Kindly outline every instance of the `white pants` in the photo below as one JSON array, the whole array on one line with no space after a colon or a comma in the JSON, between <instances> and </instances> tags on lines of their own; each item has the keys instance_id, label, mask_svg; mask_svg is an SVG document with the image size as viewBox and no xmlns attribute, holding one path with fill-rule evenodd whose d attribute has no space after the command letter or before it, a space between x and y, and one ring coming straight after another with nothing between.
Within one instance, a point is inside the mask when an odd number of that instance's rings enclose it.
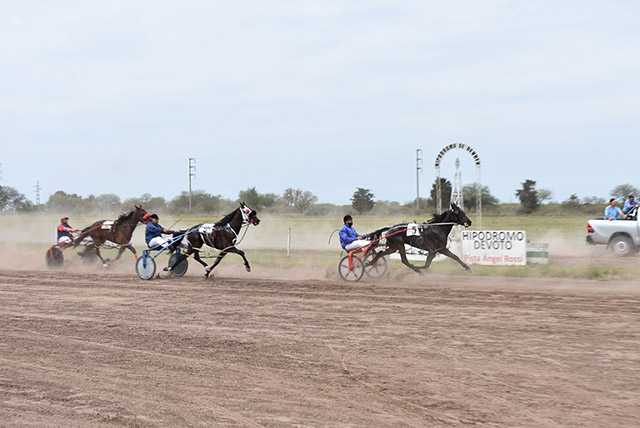
<instances>
[{"instance_id":1,"label":"white pants","mask_svg":"<svg viewBox=\"0 0 640 428\"><path fill-rule=\"evenodd\" d=\"M356 249L368 246L371 242L372 241L365 239L361 239L363 240L356 240L349 244L344 247L344 249L348 252L349 252Z\"/></svg>"},{"instance_id":2,"label":"white pants","mask_svg":"<svg viewBox=\"0 0 640 428\"><path fill-rule=\"evenodd\" d=\"M159 245L163 247L163 248L167 248L169 245L169 241L168 241L164 238L160 236L154 238L148 243L149 248L152 248ZM184 238L180 243L179 247L184 249L188 249L189 247L188 241Z\"/></svg>"},{"instance_id":3,"label":"white pants","mask_svg":"<svg viewBox=\"0 0 640 428\"><path fill-rule=\"evenodd\" d=\"M71 244L72 243L72 239L67 236L63 236L58 239L58 244L65 245ZM80 243L79 245L87 245L93 242L93 239L90 237L85 237Z\"/></svg>"}]
</instances>

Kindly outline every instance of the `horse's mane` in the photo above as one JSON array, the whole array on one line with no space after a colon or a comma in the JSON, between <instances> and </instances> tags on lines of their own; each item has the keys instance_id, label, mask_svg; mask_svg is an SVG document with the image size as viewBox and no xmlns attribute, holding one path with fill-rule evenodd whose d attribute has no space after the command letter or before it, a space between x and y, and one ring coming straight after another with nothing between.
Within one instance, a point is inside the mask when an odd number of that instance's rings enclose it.
<instances>
[{"instance_id":1,"label":"horse's mane","mask_svg":"<svg viewBox=\"0 0 640 428\"><path fill-rule=\"evenodd\" d=\"M432 218L425 223L439 223L443 222L449 210L448 210L440 214L438 214L434 213Z\"/></svg>"},{"instance_id":2,"label":"horse's mane","mask_svg":"<svg viewBox=\"0 0 640 428\"><path fill-rule=\"evenodd\" d=\"M236 213L238 209L237 209L233 211L214 224L215 226L224 225L231 222L231 221L236 214Z\"/></svg>"},{"instance_id":3,"label":"horse's mane","mask_svg":"<svg viewBox=\"0 0 640 428\"><path fill-rule=\"evenodd\" d=\"M126 213L119 216L117 220L115 220L115 224L119 224L120 223L125 222L131 218L131 217L134 213L134 211L130 211L129 213Z\"/></svg>"}]
</instances>

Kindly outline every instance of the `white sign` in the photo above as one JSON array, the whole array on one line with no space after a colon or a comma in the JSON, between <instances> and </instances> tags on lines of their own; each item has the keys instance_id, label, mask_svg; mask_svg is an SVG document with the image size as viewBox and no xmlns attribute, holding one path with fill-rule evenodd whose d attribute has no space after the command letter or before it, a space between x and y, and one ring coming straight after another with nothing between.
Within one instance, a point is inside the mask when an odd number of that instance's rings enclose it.
<instances>
[{"instance_id":1,"label":"white sign","mask_svg":"<svg viewBox=\"0 0 640 428\"><path fill-rule=\"evenodd\" d=\"M468 264L495 265L526 265L526 257L527 247L526 232L521 230L466 230L461 232L462 260Z\"/></svg>"}]
</instances>

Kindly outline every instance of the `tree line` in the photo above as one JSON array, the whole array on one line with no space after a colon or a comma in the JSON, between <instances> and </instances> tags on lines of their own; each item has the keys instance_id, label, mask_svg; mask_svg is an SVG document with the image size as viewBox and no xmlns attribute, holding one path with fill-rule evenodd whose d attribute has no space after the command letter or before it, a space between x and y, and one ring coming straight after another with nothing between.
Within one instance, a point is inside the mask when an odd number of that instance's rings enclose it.
<instances>
[{"instance_id":1,"label":"tree line","mask_svg":"<svg viewBox=\"0 0 640 428\"><path fill-rule=\"evenodd\" d=\"M71 214L88 214L109 213L129 211L135 204L141 204L149 212L166 213L176 215L222 213L233 210L241 200L258 211L280 214L292 213L310 215L326 215L351 210L359 214L375 214L390 215L408 212L418 214L436 212L437 178L433 183L428 197L401 204L396 201L376 200L373 192L369 188L357 187L352 195L350 206L341 206L330 204L318 204L318 198L310 191L294 188L286 188L282 195L271 193L261 193L254 187L240 191L236 200L225 198L220 195L213 195L201 190L194 190L190 195L186 190L171 200L145 193L139 197L122 200L117 194L90 195L86 197L60 190L51 195L44 204L36 205L15 189L7 186L0 186L0 213L30 213L45 212ZM530 214L537 212L545 202L555 204L564 210L589 210L607 203L607 199L593 196L580 198L575 193L562 203L552 203L553 194L549 189L536 189L536 181L527 179L515 193L520 202L516 212ZM502 205L498 199L491 194L488 187L475 183L463 186L462 191L465 210L472 214L475 210L478 192L481 196L483 211L490 212L498 210ZM630 195L640 195L640 191L629 183L614 187L611 192L611 196L622 202ZM449 180L440 177L441 194L444 208L451 198L452 186Z\"/></svg>"}]
</instances>

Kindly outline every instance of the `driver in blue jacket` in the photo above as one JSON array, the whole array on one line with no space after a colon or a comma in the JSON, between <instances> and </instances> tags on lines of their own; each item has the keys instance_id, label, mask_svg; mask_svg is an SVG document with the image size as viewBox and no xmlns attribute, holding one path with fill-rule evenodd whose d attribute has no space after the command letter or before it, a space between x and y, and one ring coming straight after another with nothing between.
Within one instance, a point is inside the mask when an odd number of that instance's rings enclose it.
<instances>
[{"instance_id":1,"label":"driver in blue jacket","mask_svg":"<svg viewBox=\"0 0 640 428\"><path fill-rule=\"evenodd\" d=\"M159 219L158 215L154 213L155 214L145 214L144 219L149 221L147 224L145 234L145 240L149 248L159 245L165 247L168 245L167 240L162 237L162 234L172 234L175 232L172 230L166 229L159 224Z\"/></svg>"},{"instance_id":2,"label":"driver in blue jacket","mask_svg":"<svg viewBox=\"0 0 640 428\"><path fill-rule=\"evenodd\" d=\"M368 245L372 242L367 239L369 235L362 235L358 234L353 226L353 218L349 215L345 215L343 219L344 224L339 233L341 247L348 252Z\"/></svg>"}]
</instances>

